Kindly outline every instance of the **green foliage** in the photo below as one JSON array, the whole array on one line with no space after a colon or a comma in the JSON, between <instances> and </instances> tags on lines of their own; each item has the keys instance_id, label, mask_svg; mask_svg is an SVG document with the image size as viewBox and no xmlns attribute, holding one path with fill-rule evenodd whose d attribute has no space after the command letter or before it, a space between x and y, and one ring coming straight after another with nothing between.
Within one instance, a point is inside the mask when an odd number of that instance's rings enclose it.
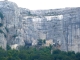
<instances>
[{"instance_id":1,"label":"green foliage","mask_svg":"<svg viewBox=\"0 0 80 60\"><path fill-rule=\"evenodd\" d=\"M2 20L4 17L2 13L0 11L0 16Z\"/></svg>"},{"instance_id":2,"label":"green foliage","mask_svg":"<svg viewBox=\"0 0 80 60\"><path fill-rule=\"evenodd\" d=\"M53 54L60 54L62 52L59 50L55 50L54 49Z\"/></svg>"},{"instance_id":3,"label":"green foliage","mask_svg":"<svg viewBox=\"0 0 80 60\"><path fill-rule=\"evenodd\" d=\"M8 33L9 31L9 30L6 26L5 28Z\"/></svg>"},{"instance_id":4,"label":"green foliage","mask_svg":"<svg viewBox=\"0 0 80 60\"><path fill-rule=\"evenodd\" d=\"M53 52L51 55L50 50L49 48L51 47L44 47L40 49L35 48L31 47L30 48L26 49L28 48L23 48L19 50L10 50L12 49L7 50L7 51L1 48L0 49L0 60L80 60L80 53L76 53L76 54L72 51L66 52L58 50L53 50ZM7 47L9 47L8 45Z\"/></svg>"},{"instance_id":5,"label":"green foliage","mask_svg":"<svg viewBox=\"0 0 80 60\"><path fill-rule=\"evenodd\" d=\"M8 37L7 36L0 28L0 33L3 33L4 35L4 37Z\"/></svg>"},{"instance_id":6,"label":"green foliage","mask_svg":"<svg viewBox=\"0 0 80 60\"><path fill-rule=\"evenodd\" d=\"M0 27L4 26L2 25L4 24L0 23Z\"/></svg>"},{"instance_id":7,"label":"green foliage","mask_svg":"<svg viewBox=\"0 0 80 60\"><path fill-rule=\"evenodd\" d=\"M43 43L46 44L46 40L44 38Z\"/></svg>"},{"instance_id":8,"label":"green foliage","mask_svg":"<svg viewBox=\"0 0 80 60\"><path fill-rule=\"evenodd\" d=\"M16 35L11 36L15 38L19 35L14 34Z\"/></svg>"},{"instance_id":9,"label":"green foliage","mask_svg":"<svg viewBox=\"0 0 80 60\"><path fill-rule=\"evenodd\" d=\"M4 33L1 29L0 32L0 33Z\"/></svg>"},{"instance_id":10,"label":"green foliage","mask_svg":"<svg viewBox=\"0 0 80 60\"><path fill-rule=\"evenodd\" d=\"M39 39L38 40L38 45L42 45L46 43L46 40L44 39L45 40Z\"/></svg>"},{"instance_id":11,"label":"green foliage","mask_svg":"<svg viewBox=\"0 0 80 60\"><path fill-rule=\"evenodd\" d=\"M11 50L11 48L8 44L7 46L7 50Z\"/></svg>"},{"instance_id":12,"label":"green foliage","mask_svg":"<svg viewBox=\"0 0 80 60\"><path fill-rule=\"evenodd\" d=\"M28 14L30 17L32 15L30 11L29 10Z\"/></svg>"},{"instance_id":13,"label":"green foliage","mask_svg":"<svg viewBox=\"0 0 80 60\"><path fill-rule=\"evenodd\" d=\"M38 39L38 45L42 45L42 39Z\"/></svg>"}]
</instances>

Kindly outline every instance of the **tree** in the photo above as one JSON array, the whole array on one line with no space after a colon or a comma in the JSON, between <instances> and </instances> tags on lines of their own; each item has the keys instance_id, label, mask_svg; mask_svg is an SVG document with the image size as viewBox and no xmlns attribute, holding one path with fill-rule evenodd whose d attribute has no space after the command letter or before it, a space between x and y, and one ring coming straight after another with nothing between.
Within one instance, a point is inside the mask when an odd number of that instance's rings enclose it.
<instances>
[{"instance_id":1,"label":"tree","mask_svg":"<svg viewBox=\"0 0 80 60\"><path fill-rule=\"evenodd\" d=\"M4 26L2 25L4 24L0 23L0 27Z\"/></svg>"},{"instance_id":2,"label":"tree","mask_svg":"<svg viewBox=\"0 0 80 60\"><path fill-rule=\"evenodd\" d=\"M7 50L11 50L11 48L7 43Z\"/></svg>"},{"instance_id":3,"label":"tree","mask_svg":"<svg viewBox=\"0 0 80 60\"><path fill-rule=\"evenodd\" d=\"M46 40L44 39L45 40L39 39L38 40L38 45L42 45L46 43Z\"/></svg>"},{"instance_id":4,"label":"tree","mask_svg":"<svg viewBox=\"0 0 80 60\"><path fill-rule=\"evenodd\" d=\"M42 45L43 42L42 39L38 39L38 45Z\"/></svg>"},{"instance_id":5,"label":"tree","mask_svg":"<svg viewBox=\"0 0 80 60\"><path fill-rule=\"evenodd\" d=\"M0 16L2 20L4 17L2 13L0 11Z\"/></svg>"}]
</instances>

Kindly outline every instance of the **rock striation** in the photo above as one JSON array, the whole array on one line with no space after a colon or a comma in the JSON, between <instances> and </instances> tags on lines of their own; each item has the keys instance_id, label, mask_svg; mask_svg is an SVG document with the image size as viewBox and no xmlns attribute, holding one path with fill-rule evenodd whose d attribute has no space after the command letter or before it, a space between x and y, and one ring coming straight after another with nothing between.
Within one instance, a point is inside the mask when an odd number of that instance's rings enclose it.
<instances>
[{"instance_id":1,"label":"rock striation","mask_svg":"<svg viewBox=\"0 0 80 60\"><path fill-rule=\"evenodd\" d=\"M17 47L26 45L33 46L38 45L38 41L39 39L46 40L46 43L41 46L47 46L51 45L57 48L58 49L65 51L71 51L80 52L80 40L79 42L80 36L80 7L71 8L57 9L41 10L30 10L25 8L21 8L17 6L18 5L14 3L9 1L0 1L0 14L3 14L1 15L0 15L1 19L0 17L0 46L5 49L7 45L11 46L12 49L17 49Z\"/></svg>"}]
</instances>

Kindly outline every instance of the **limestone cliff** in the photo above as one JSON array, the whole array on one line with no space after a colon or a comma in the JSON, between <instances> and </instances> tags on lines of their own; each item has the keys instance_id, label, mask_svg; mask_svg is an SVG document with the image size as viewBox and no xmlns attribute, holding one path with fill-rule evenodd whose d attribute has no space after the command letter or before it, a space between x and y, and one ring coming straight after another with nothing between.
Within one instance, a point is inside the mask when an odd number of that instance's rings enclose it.
<instances>
[{"instance_id":1,"label":"limestone cliff","mask_svg":"<svg viewBox=\"0 0 80 60\"><path fill-rule=\"evenodd\" d=\"M19 37L21 38L17 37L17 32L19 24L20 11L19 8L15 3L7 1L0 1L0 11L3 15L4 16L3 20L1 20L2 25L3 23L3 27L5 31L3 31L6 36L7 37L4 37L0 38L1 39L0 42L1 40L4 41L5 39L5 43L1 43L4 45L5 45L5 50L8 43L8 45L18 44L16 43L22 43L18 41L18 39L22 41L21 37ZM3 45L2 47L4 48ZM3 34L2 36L4 36ZM2 30L3 30L3 29L2 28ZM16 41L16 42L15 43L15 41Z\"/></svg>"},{"instance_id":2,"label":"limestone cliff","mask_svg":"<svg viewBox=\"0 0 80 60\"><path fill-rule=\"evenodd\" d=\"M80 11L80 7L74 8L70 8L58 9L42 10L35 10L35 11L24 8L22 8L18 7L15 3L8 1L0 1L0 13L2 13L3 17L3 19L1 16L0 23L0 46L2 46L2 48L6 49L7 44L11 46L12 48L13 50L13 48L17 49L18 46L31 45L37 45L39 39L46 40L46 44L41 45L43 46L49 46L50 44L55 47L64 51L71 51L80 52L80 40L79 42L80 36L80 13L79 15Z\"/></svg>"}]
</instances>

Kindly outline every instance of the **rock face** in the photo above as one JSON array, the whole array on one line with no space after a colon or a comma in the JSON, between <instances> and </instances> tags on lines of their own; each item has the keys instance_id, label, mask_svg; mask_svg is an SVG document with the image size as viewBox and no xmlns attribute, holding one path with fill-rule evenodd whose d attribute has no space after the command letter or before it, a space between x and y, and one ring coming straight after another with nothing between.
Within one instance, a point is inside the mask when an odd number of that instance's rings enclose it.
<instances>
[{"instance_id":1,"label":"rock face","mask_svg":"<svg viewBox=\"0 0 80 60\"><path fill-rule=\"evenodd\" d=\"M1 23L4 25L2 26L4 28L5 31L3 31L6 36L6 37L2 37L1 40L3 39L3 42L5 40L5 44L2 44L6 46L7 44L12 45L17 43L20 43L17 41L19 39L20 40L20 39L22 40L21 37L20 38L17 38L17 30L18 30L18 25L19 25L19 16L20 16L20 12L18 6L14 3L13 2L3 1L0 2L0 11L3 15L4 16L3 20L1 20ZM6 47L5 47L6 50ZM4 38L6 38L4 39ZM3 35L2 36L3 36ZM15 42L16 41L16 42ZM21 43L21 42L20 42Z\"/></svg>"},{"instance_id":2,"label":"rock face","mask_svg":"<svg viewBox=\"0 0 80 60\"><path fill-rule=\"evenodd\" d=\"M0 12L2 13L3 17L3 19L1 16L0 23L0 46L2 46L2 48L6 49L6 46L9 45L13 48L11 49L17 49L18 46L22 46L27 45L31 46L32 45L34 46L38 44L38 41L39 39L46 40L46 44L42 44L45 46L49 46L50 44L58 49L65 51L71 51L80 52L80 40L79 42L80 36L80 16L79 12L80 14L80 9L79 7L75 8L70 8L58 9L42 10L36 10L34 11L23 8L18 7L15 3L7 1L0 1Z\"/></svg>"}]
</instances>

